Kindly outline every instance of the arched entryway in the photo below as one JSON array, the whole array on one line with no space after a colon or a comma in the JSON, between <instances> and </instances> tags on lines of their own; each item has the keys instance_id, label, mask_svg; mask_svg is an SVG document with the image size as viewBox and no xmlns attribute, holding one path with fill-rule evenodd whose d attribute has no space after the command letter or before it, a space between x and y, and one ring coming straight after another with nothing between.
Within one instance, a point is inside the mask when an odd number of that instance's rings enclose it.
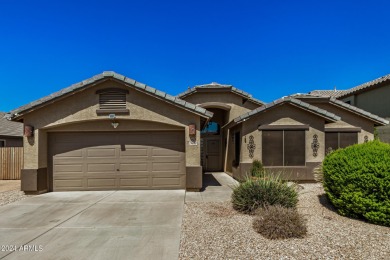
<instances>
[{"instance_id":1,"label":"arched entryway","mask_svg":"<svg viewBox=\"0 0 390 260\"><path fill-rule=\"evenodd\" d=\"M225 105L221 106L217 104L205 104L202 106L214 114L208 123L201 132L201 163L204 171L210 172L214 172L223 171L225 148L226 150L226 133L222 127L226 124L228 120L228 116L230 107Z\"/></svg>"}]
</instances>

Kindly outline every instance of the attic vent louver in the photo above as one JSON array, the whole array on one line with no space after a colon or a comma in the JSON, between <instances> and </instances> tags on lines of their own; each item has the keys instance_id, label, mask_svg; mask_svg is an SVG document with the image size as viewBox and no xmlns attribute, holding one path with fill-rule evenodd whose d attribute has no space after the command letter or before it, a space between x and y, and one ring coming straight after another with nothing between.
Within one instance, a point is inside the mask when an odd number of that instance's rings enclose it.
<instances>
[{"instance_id":1,"label":"attic vent louver","mask_svg":"<svg viewBox=\"0 0 390 260\"><path fill-rule=\"evenodd\" d=\"M127 113L128 111L126 103L126 96L128 93L128 91L123 89L104 89L96 92L96 94L99 94L99 109L97 110L98 114L117 113Z\"/></svg>"},{"instance_id":2,"label":"attic vent louver","mask_svg":"<svg viewBox=\"0 0 390 260\"><path fill-rule=\"evenodd\" d=\"M126 95L125 93L111 92L108 92L100 94L99 99L100 109L125 109L126 107Z\"/></svg>"}]
</instances>

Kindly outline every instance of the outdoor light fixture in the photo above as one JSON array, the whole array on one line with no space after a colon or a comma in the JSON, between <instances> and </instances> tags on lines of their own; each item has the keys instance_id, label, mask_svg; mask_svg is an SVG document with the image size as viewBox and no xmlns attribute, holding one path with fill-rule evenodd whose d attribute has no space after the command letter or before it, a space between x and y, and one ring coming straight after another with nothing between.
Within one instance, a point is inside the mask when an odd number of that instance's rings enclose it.
<instances>
[{"instance_id":1,"label":"outdoor light fixture","mask_svg":"<svg viewBox=\"0 0 390 260\"><path fill-rule=\"evenodd\" d=\"M192 136L196 136L196 125L195 124L191 124L187 127L189 127L189 135Z\"/></svg>"},{"instance_id":2,"label":"outdoor light fixture","mask_svg":"<svg viewBox=\"0 0 390 260\"><path fill-rule=\"evenodd\" d=\"M115 121L116 117L116 115L114 114L109 114L108 116L111 121L112 119L112 123L111 124L114 129L116 129L119 125L119 123Z\"/></svg>"},{"instance_id":3,"label":"outdoor light fixture","mask_svg":"<svg viewBox=\"0 0 390 260\"><path fill-rule=\"evenodd\" d=\"M194 124L189 124L188 126L189 142L190 145L197 145L196 132L196 125Z\"/></svg>"},{"instance_id":4,"label":"outdoor light fixture","mask_svg":"<svg viewBox=\"0 0 390 260\"><path fill-rule=\"evenodd\" d=\"M24 135L27 137L32 137L34 133L34 127L29 125L25 125L24 128Z\"/></svg>"}]
</instances>

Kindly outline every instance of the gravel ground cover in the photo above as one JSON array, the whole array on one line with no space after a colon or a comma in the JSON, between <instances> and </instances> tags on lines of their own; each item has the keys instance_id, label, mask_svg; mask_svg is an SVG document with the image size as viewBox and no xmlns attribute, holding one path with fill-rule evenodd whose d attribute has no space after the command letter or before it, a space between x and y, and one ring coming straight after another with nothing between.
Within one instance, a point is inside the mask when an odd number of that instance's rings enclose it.
<instances>
[{"instance_id":1,"label":"gravel ground cover","mask_svg":"<svg viewBox=\"0 0 390 260\"><path fill-rule=\"evenodd\" d=\"M390 228L371 224L362 221L346 218L337 214L327 200L321 184L302 184L299 197L298 211L305 216L308 221L308 235L303 239L269 240L254 231L252 227L253 216L244 215L233 210L230 202L186 202L185 211L183 219L180 252L180 259L390 259Z\"/></svg>"},{"instance_id":2,"label":"gravel ground cover","mask_svg":"<svg viewBox=\"0 0 390 260\"><path fill-rule=\"evenodd\" d=\"M24 192L20 191L20 181L14 181L0 180L0 206L4 205L21 200L27 198L32 195L25 195Z\"/></svg>"}]
</instances>

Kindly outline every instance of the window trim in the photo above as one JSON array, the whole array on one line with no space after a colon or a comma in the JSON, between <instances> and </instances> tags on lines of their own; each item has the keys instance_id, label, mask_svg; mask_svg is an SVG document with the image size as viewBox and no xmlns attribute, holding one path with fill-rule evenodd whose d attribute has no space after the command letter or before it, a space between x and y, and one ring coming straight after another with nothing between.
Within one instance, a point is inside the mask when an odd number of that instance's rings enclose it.
<instances>
[{"instance_id":1,"label":"window trim","mask_svg":"<svg viewBox=\"0 0 390 260\"><path fill-rule=\"evenodd\" d=\"M325 128L324 132L361 132L361 127L351 127L349 128Z\"/></svg>"},{"instance_id":2,"label":"window trim","mask_svg":"<svg viewBox=\"0 0 390 260\"><path fill-rule=\"evenodd\" d=\"M304 125L271 125L268 124L264 125L260 125L258 126L258 130L265 130L272 131L287 130L285 131L292 130L309 130L310 126L306 124Z\"/></svg>"},{"instance_id":3,"label":"window trim","mask_svg":"<svg viewBox=\"0 0 390 260\"><path fill-rule=\"evenodd\" d=\"M96 111L97 115L106 115L110 114L123 115L128 115L130 114L130 110L128 109L97 109Z\"/></svg>"}]
</instances>

